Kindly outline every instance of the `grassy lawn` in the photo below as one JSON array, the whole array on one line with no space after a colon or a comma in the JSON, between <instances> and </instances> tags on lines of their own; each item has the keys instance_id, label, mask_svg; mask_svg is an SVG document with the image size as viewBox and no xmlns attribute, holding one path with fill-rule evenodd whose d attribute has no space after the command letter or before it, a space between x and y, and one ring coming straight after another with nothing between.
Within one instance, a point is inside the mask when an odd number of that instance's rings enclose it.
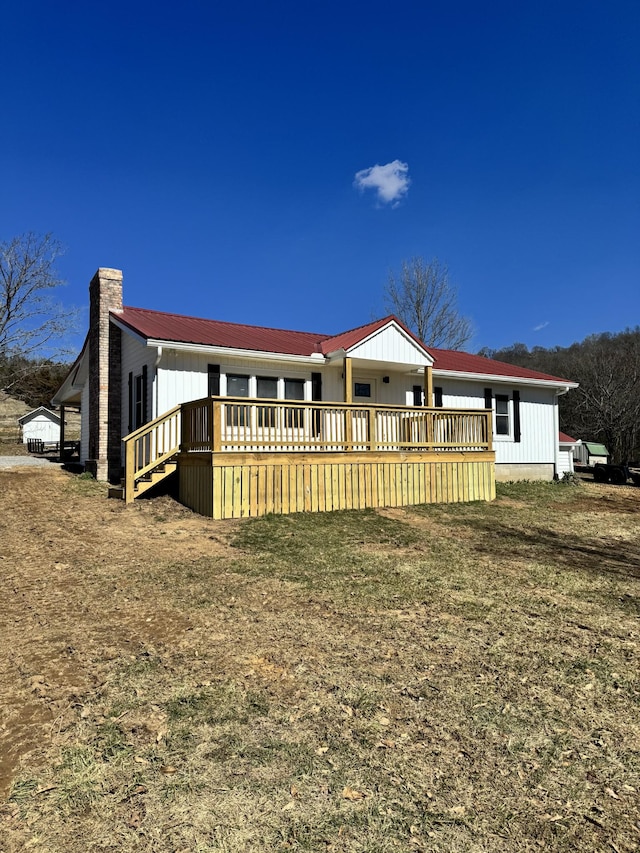
<instances>
[{"instance_id":1,"label":"grassy lawn","mask_svg":"<svg viewBox=\"0 0 640 853\"><path fill-rule=\"evenodd\" d=\"M47 642L77 662L74 687L44 730L42 749L24 753L0 815L8 850L87 851L461 851L634 851L640 845L640 489L542 484L508 484L494 503L275 517L233 524L188 518L169 503L147 501L104 517L103 526L138 523L130 552L111 562L81 548L81 533L66 557L64 584L51 568L47 596L60 592L70 615L64 633L57 621ZM66 479L59 487L79 511L106 503L100 488ZM40 686L52 693L53 673Z\"/></svg>"}]
</instances>

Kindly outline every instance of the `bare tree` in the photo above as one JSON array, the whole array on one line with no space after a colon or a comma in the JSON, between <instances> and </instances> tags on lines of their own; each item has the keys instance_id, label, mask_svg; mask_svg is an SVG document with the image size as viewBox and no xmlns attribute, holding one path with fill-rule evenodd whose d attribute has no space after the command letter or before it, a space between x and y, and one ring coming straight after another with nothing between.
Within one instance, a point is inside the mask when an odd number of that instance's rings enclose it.
<instances>
[{"instance_id":1,"label":"bare tree","mask_svg":"<svg viewBox=\"0 0 640 853\"><path fill-rule=\"evenodd\" d=\"M53 292L63 284L55 268L55 263L62 253L62 246L50 233L43 236L27 233L4 242L0 242L0 384L8 391L28 373L38 368L42 363L64 359L70 354L65 339L76 328L77 312L56 302Z\"/></svg>"},{"instance_id":2,"label":"bare tree","mask_svg":"<svg viewBox=\"0 0 640 853\"><path fill-rule=\"evenodd\" d=\"M394 313L428 346L453 349L461 349L471 338L473 333L471 322L459 313L457 305L457 292L449 277L448 268L435 258L428 262L419 256L403 262L399 276L390 273L384 292L385 308Z\"/></svg>"}]
</instances>

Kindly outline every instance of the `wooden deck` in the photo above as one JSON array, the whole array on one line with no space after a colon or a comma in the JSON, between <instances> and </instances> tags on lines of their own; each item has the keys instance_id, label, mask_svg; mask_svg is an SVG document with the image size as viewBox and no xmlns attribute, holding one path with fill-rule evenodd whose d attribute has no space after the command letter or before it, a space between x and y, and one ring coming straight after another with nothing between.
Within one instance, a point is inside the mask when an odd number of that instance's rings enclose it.
<instances>
[{"instance_id":1,"label":"wooden deck","mask_svg":"<svg viewBox=\"0 0 640 853\"><path fill-rule=\"evenodd\" d=\"M410 407L322 403L211 397L184 404L125 438L126 454L125 498L133 500L137 482L148 481L156 467L177 459L180 501L197 512L218 519L256 516L272 513L310 512L430 503L490 500L495 497L494 458L491 443L491 413L486 410L433 409Z\"/></svg>"}]
</instances>

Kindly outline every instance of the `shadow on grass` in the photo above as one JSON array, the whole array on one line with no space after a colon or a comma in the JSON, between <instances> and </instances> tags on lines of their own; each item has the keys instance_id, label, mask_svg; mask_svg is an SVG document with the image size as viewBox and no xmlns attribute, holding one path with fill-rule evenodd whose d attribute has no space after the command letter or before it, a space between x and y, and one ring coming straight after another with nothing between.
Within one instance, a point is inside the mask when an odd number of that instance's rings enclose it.
<instances>
[{"instance_id":1,"label":"shadow on grass","mask_svg":"<svg viewBox=\"0 0 640 853\"><path fill-rule=\"evenodd\" d=\"M473 528L487 536L488 542L476 546L478 551L497 556L498 549L507 557L535 557L536 561L552 563L577 571L586 571L600 576L608 574L627 579L640 579L640 542L622 542L614 539L592 538L575 534L570 538L540 525L531 526L526 529L512 527L494 518L490 519L478 519L473 521Z\"/></svg>"}]
</instances>

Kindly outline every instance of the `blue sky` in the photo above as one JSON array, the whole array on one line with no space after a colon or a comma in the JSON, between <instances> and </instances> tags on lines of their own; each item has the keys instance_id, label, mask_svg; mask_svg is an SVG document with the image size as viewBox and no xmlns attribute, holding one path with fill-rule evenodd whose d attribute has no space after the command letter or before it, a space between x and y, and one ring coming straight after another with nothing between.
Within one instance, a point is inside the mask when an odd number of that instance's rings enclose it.
<instances>
[{"instance_id":1,"label":"blue sky","mask_svg":"<svg viewBox=\"0 0 640 853\"><path fill-rule=\"evenodd\" d=\"M471 318L476 332L469 350L523 342L530 346L567 345L594 332L615 331L640 323L640 8L639 2L431 2L361 3L249 2L232 4L187 0L181 3L59 2L22 0L3 9L3 51L0 240L28 231L53 232L68 248L58 267L68 283L60 298L86 310L89 279L99 265L124 269L125 304L233 321L332 333L366 322L382 312L382 291L389 272L414 255L445 262L458 289L460 312Z\"/></svg>"}]
</instances>

